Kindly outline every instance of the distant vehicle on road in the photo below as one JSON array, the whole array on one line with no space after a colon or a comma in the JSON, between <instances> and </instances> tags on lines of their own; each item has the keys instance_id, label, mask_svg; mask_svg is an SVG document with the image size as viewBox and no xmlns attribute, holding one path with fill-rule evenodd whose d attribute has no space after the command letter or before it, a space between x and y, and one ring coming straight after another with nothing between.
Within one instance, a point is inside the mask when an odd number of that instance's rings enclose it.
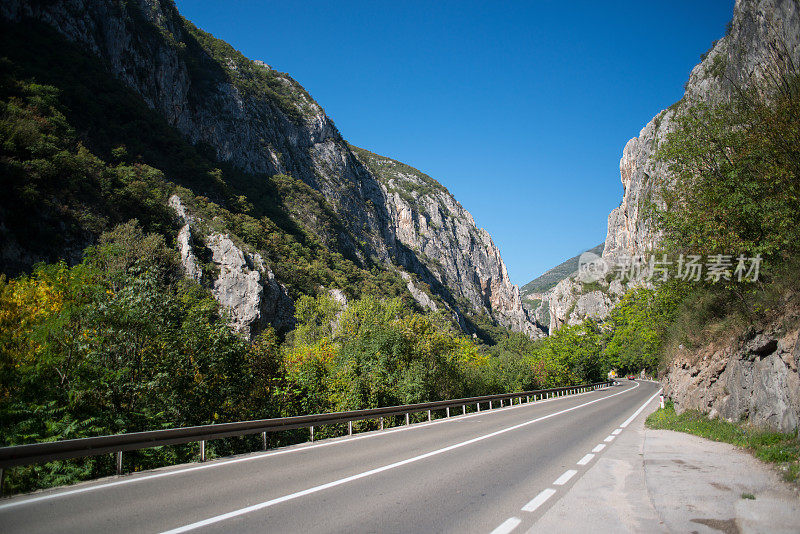
<instances>
[{"instance_id":1,"label":"distant vehicle on road","mask_svg":"<svg viewBox=\"0 0 800 534\"><path fill-rule=\"evenodd\" d=\"M631 374L629 375L627 375L627 379L630 380L635 380L635 375Z\"/></svg>"}]
</instances>

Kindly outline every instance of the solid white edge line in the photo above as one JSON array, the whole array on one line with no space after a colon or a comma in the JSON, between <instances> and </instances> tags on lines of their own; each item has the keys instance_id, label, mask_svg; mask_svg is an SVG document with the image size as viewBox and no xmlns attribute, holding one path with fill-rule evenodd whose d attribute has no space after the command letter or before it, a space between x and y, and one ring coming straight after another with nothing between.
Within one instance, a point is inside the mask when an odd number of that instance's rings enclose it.
<instances>
[{"instance_id":1,"label":"solid white edge line","mask_svg":"<svg viewBox=\"0 0 800 534\"><path fill-rule=\"evenodd\" d=\"M528 512L533 512L537 509L543 504L551 497L556 494L556 490L550 488L541 491L537 496L522 507L522 510Z\"/></svg>"},{"instance_id":2,"label":"solid white edge line","mask_svg":"<svg viewBox=\"0 0 800 534\"><path fill-rule=\"evenodd\" d=\"M635 390L636 387L597 399L569 408L471 439L400 461L310 488L216 516L180 527L166 531L162 534L175 534L192 530L255 511L350 482L450 451L456 449L545 420Z\"/></svg>"},{"instance_id":3,"label":"solid white edge line","mask_svg":"<svg viewBox=\"0 0 800 534\"><path fill-rule=\"evenodd\" d=\"M577 462L577 465L585 465L589 463L594 457L595 455L591 453L588 453Z\"/></svg>"},{"instance_id":4,"label":"solid white edge line","mask_svg":"<svg viewBox=\"0 0 800 534\"><path fill-rule=\"evenodd\" d=\"M505 521L500 525L493 530L490 534L507 534L511 532L521 523L521 519L515 517L511 517Z\"/></svg>"},{"instance_id":5,"label":"solid white edge line","mask_svg":"<svg viewBox=\"0 0 800 534\"><path fill-rule=\"evenodd\" d=\"M596 446L595 447L591 452L596 453L598 453L602 451L606 446L606 445L601 443Z\"/></svg>"},{"instance_id":6,"label":"solid white edge line","mask_svg":"<svg viewBox=\"0 0 800 534\"><path fill-rule=\"evenodd\" d=\"M577 474L577 470L568 470L564 473L553 482L553 485L563 485L567 483L573 476Z\"/></svg>"},{"instance_id":7,"label":"solid white edge line","mask_svg":"<svg viewBox=\"0 0 800 534\"><path fill-rule=\"evenodd\" d=\"M21 498L0 504L0 511L14 507L67 496L128 484L166 477L179 475L201 470L214 468L231 464L253 461L275 456L335 445L363 439L383 436L394 433L428 427L429 426L481 416L511 409L537 405L559 400L592 394L602 390L593 390L564 397L555 397L496 409L457 415L428 422L422 422L381 431L371 431L358 436L333 438L329 441L314 443L310 442L289 448L224 460L218 460L206 464L183 468L176 468L147 475L104 483L95 484L64 491L59 491L29 498Z\"/></svg>"},{"instance_id":8,"label":"solid white edge line","mask_svg":"<svg viewBox=\"0 0 800 534\"><path fill-rule=\"evenodd\" d=\"M661 388L652 396L626 420L621 424L620 423L620 428L624 428L628 426L649 404L653 399L661 393L662 389Z\"/></svg>"}]
</instances>

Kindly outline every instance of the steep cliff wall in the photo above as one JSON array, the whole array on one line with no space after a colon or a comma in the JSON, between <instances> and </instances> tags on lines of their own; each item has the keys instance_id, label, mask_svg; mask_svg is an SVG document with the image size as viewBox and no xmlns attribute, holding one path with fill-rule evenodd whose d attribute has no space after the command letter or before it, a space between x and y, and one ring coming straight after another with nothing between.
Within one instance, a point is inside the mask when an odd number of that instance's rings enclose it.
<instances>
[{"instance_id":1,"label":"steep cliff wall","mask_svg":"<svg viewBox=\"0 0 800 534\"><path fill-rule=\"evenodd\" d=\"M797 64L800 59L800 8L795 0L737 0L726 35L713 44L700 63L693 68L687 82L682 100L656 115L641 131L638 136L627 141L620 163L620 176L623 187L623 196L620 206L611 211L608 220L608 230L603 257L611 259L618 254L637 255L652 249L658 239L658 231L643 217L642 209L647 202L655 199L653 194L661 184L668 184L670 180L666 164L653 157L659 145L673 128L673 119L689 105L703 103L713 104L729 99L737 87L746 87L761 80L772 67L778 54L785 54Z\"/></svg>"},{"instance_id":2,"label":"steep cliff wall","mask_svg":"<svg viewBox=\"0 0 800 534\"><path fill-rule=\"evenodd\" d=\"M438 182L421 172L400 162L354 147L355 154L378 179L386 197L388 210L398 241L404 247L398 257L399 263L409 270L416 273L432 287L447 291L445 298L451 303L466 301L468 309L491 313L499 322L515 331L524 332L535 338L544 334L522 305L518 287L511 283L504 263L488 232L477 227L470 213Z\"/></svg>"},{"instance_id":3,"label":"steep cliff wall","mask_svg":"<svg viewBox=\"0 0 800 534\"><path fill-rule=\"evenodd\" d=\"M80 43L104 61L113 75L135 90L150 107L156 110L192 143L204 143L213 149L218 159L255 174L290 174L323 192L354 234L359 235L360 247L350 235L344 238L351 253L372 255L385 262L392 252L394 241L377 182L354 158L338 131L319 105L289 76L247 59L226 44L198 30L180 16L170 1L140 0L129 2L79 0L35 3L13 0L0 5L0 14L13 21L30 18L47 23L71 40Z\"/></svg>"},{"instance_id":4,"label":"steep cliff wall","mask_svg":"<svg viewBox=\"0 0 800 534\"><path fill-rule=\"evenodd\" d=\"M170 0L95 1L77 0L38 2L11 0L0 4L0 17L13 22L32 20L45 23L98 58L113 76L124 83L193 145L210 149L215 159L255 176L290 175L320 192L340 222L334 236L319 234L320 241L365 267L377 264L390 269L400 268L418 275L431 289L419 288L410 280L405 280L419 305L432 309L435 305L428 292L438 296L458 313L490 313L501 325L536 336L540 333L521 305L517 288L511 284L499 253L486 232L477 228L471 216L438 183L435 195L400 196L375 169L370 170L353 152L323 110L298 83L286 74L275 71L262 61L251 61L225 43L200 30L181 17ZM419 213L435 213L434 205L448 221L440 226L409 227L427 222ZM191 250L190 231L177 236L182 250ZM308 228L311 232L321 231L312 224Z\"/></svg>"},{"instance_id":5,"label":"steep cliff wall","mask_svg":"<svg viewBox=\"0 0 800 534\"><path fill-rule=\"evenodd\" d=\"M609 214L607 235L602 256L611 266L621 256L634 256L646 253L657 245L659 233L644 214L648 203L658 201L657 191L661 187L668 187L671 181L667 163L656 159L656 150L674 128L674 119L689 106L700 103L714 104L729 99L736 89L759 83L783 56L791 58L795 65L800 65L800 8L795 0L737 0L726 34L712 45L699 64L694 67L685 86L685 93L680 101L660 112L633 138L625 145L620 162L620 178L624 189L620 205ZM590 315L576 312L579 300L585 297L580 283L573 279L560 282L549 294L550 315L556 319L551 325L551 331L557 330L562 324L577 324L588 316L603 319L611 305L589 306ZM607 292L603 298L612 305L624 291ZM593 300L600 301L597 294Z\"/></svg>"}]
</instances>

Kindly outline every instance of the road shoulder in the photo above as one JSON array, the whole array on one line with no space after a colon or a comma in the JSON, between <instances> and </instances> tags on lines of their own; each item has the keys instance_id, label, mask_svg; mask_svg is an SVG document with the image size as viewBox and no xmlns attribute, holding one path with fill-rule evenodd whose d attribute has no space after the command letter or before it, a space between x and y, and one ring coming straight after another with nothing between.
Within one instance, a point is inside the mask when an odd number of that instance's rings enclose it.
<instances>
[{"instance_id":1,"label":"road shoulder","mask_svg":"<svg viewBox=\"0 0 800 534\"><path fill-rule=\"evenodd\" d=\"M747 453L729 444L715 442L687 434L665 430L645 429L645 418L657 408L657 402L653 402L633 422L599 457L596 462L564 496L551 506L529 532L544 532L580 530L591 532L684 532L709 533L768 532L775 533L800 531L800 500L792 487L782 481L776 472Z\"/></svg>"},{"instance_id":2,"label":"road shoulder","mask_svg":"<svg viewBox=\"0 0 800 534\"><path fill-rule=\"evenodd\" d=\"M569 491L546 511L529 532L555 532L576 531L614 533L621 532L667 532L650 500L645 479L644 460L644 420L658 405L654 400L599 456L595 463L574 485Z\"/></svg>"}]
</instances>

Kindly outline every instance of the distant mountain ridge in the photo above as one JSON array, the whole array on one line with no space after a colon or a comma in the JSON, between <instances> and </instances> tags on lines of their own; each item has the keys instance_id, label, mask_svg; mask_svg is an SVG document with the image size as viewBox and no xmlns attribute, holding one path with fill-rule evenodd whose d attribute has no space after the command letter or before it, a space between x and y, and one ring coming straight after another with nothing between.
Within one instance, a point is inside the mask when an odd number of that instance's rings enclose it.
<instances>
[{"instance_id":1,"label":"distant mountain ridge","mask_svg":"<svg viewBox=\"0 0 800 534\"><path fill-rule=\"evenodd\" d=\"M525 299L534 294L538 294L543 293L552 288L559 282L578 271L579 258L583 253L573 257L550 269L540 276L521 287L520 292L521 296ZM606 243L602 243L584 252L590 252L598 255L602 255Z\"/></svg>"}]
</instances>

